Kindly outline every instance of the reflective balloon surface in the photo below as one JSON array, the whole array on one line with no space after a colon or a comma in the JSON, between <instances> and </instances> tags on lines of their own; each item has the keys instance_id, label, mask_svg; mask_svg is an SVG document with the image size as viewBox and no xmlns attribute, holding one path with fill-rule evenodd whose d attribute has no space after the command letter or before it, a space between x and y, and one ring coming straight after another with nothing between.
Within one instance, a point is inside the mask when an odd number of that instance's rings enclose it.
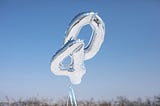
<instances>
[{"instance_id":1,"label":"reflective balloon surface","mask_svg":"<svg viewBox=\"0 0 160 106\"><path fill-rule=\"evenodd\" d=\"M84 61L87 60L88 60L95 56L99 50L104 40L105 32L105 27L104 23L100 17L95 13L94 12L90 12L88 13L82 13L76 16L72 21L67 31L66 32L66 36L64 40L64 44L62 48L58 50L56 54L53 57L51 63L51 70L55 75L59 75L68 76L73 84L80 84L81 80L83 76L86 72L86 70L84 66ZM82 27L89 24L90 25L93 31L91 32L93 32L90 38L91 38L87 46L85 48L84 45L84 41L79 39L78 40L78 35ZM62 63L65 58L67 57L70 56L72 61L71 62L67 67L68 68L64 68Z\"/></svg>"}]
</instances>

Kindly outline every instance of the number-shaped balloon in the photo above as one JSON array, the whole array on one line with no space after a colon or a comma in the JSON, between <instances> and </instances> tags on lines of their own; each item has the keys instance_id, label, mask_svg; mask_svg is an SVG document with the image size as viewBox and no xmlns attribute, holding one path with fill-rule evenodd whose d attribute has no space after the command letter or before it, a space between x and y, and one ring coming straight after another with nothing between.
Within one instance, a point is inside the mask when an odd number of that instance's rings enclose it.
<instances>
[{"instance_id":1,"label":"number-shaped balloon","mask_svg":"<svg viewBox=\"0 0 160 106\"><path fill-rule=\"evenodd\" d=\"M103 42L105 34L105 26L103 21L102 20L96 13L91 12L89 13L82 13L76 16L71 23L66 33L66 37L65 38L63 47L59 50L57 52L53 57L51 63L51 71L56 75L61 75L68 76L73 84L78 84L80 83L82 78L86 71L85 67L84 66L84 60L86 60L90 59L96 55L100 48ZM88 24L91 26L92 30L93 33L92 33L90 41L86 47L85 46L83 40L77 39L79 33L82 27L83 27ZM63 69L63 65L62 63L65 58L67 57L70 56L72 60L71 64L69 64L67 69Z\"/></svg>"}]
</instances>

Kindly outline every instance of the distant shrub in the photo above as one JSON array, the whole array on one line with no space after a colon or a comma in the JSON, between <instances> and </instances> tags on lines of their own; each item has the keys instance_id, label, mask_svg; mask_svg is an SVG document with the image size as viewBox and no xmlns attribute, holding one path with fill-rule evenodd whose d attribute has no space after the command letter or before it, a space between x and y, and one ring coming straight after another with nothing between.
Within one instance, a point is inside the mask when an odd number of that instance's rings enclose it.
<instances>
[{"instance_id":1,"label":"distant shrub","mask_svg":"<svg viewBox=\"0 0 160 106\"><path fill-rule=\"evenodd\" d=\"M117 99L113 101L94 101L94 99L91 99L87 101L86 100L82 101L77 101L78 105L79 106L160 106L160 95L158 96L156 96L152 98L141 101L143 100L139 98L137 100L133 101L130 100L125 97L117 97ZM8 98L7 96L5 101L0 101L0 106L67 106L66 101L67 100L60 100L55 103L52 102L52 100L46 99L40 99L42 100L35 98L30 98L26 100L19 99L18 101L13 101L11 102Z\"/></svg>"}]
</instances>

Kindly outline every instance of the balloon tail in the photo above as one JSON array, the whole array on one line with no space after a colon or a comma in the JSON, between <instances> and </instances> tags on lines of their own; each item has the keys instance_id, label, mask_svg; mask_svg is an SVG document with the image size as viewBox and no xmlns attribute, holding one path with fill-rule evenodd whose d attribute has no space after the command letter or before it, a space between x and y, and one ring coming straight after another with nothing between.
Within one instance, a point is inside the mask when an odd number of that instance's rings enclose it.
<instances>
[{"instance_id":1,"label":"balloon tail","mask_svg":"<svg viewBox=\"0 0 160 106\"><path fill-rule=\"evenodd\" d=\"M67 106L77 106L77 104L75 94L73 89L71 85L69 87L69 96L67 102Z\"/></svg>"}]
</instances>

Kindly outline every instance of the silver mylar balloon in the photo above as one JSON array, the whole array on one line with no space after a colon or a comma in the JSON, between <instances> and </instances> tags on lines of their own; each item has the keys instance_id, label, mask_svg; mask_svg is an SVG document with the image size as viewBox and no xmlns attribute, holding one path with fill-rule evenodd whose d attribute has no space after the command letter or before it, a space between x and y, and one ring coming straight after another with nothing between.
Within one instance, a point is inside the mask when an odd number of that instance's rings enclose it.
<instances>
[{"instance_id":1,"label":"silver mylar balloon","mask_svg":"<svg viewBox=\"0 0 160 106\"><path fill-rule=\"evenodd\" d=\"M85 67L84 66L84 60L86 60L90 59L96 55L96 54L99 50L103 42L105 33L105 26L102 20L97 14L93 12L88 12L90 13L83 13L76 16L72 21L67 31L66 32L66 36L65 38L63 47L59 50L57 52L53 57L51 63L51 71L56 75L61 75L68 76L73 84L78 84L80 83L82 78L86 71ZM89 24L90 25L93 31L92 32L91 38L87 46L85 48L84 45L84 41L79 39L77 39L77 37L82 27ZM68 66L68 68L63 68L63 64L62 63L65 58L68 57L69 55L72 59L71 65L70 63Z\"/></svg>"}]
</instances>

